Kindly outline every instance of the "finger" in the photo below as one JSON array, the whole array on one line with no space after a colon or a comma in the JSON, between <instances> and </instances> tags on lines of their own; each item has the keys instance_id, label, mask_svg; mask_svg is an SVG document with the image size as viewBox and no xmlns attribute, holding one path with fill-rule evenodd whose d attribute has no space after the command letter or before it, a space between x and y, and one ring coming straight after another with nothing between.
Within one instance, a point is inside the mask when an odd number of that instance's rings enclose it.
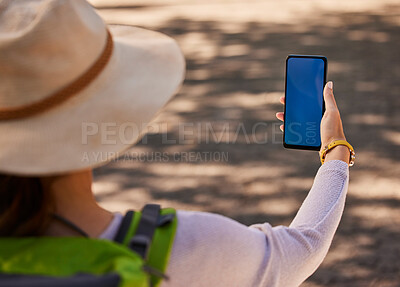
<instances>
[{"instance_id":1,"label":"finger","mask_svg":"<svg viewBox=\"0 0 400 287\"><path fill-rule=\"evenodd\" d=\"M279 120L284 121L284 113L283 112L279 112L275 114L277 115L276 116Z\"/></svg>"},{"instance_id":2,"label":"finger","mask_svg":"<svg viewBox=\"0 0 400 287\"><path fill-rule=\"evenodd\" d=\"M283 97L280 97L280 102L281 104L285 104L285 96L281 96Z\"/></svg>"},{"instance_id":3,"label":"finger","mask_svg":"<svg viewBox=\"0 0 400 287\"><path fill-rule=\"evenodd\" d=\"M284 129L284 125L282 125L284 124L280 125L280 129L283 133Z\"/></svg>"},{"instance_id":4,"label":"finger","mask_svg":"<svg viewBox=\"0 0 400 287\"><path fill-rule=\"evenodd\" d=\"M332 109L337 109L337 107L333 92L333 82L331 81L329 81L325 86L323 94L324 94L325 106L327 110Z\"/></svg>"}]
</instances>

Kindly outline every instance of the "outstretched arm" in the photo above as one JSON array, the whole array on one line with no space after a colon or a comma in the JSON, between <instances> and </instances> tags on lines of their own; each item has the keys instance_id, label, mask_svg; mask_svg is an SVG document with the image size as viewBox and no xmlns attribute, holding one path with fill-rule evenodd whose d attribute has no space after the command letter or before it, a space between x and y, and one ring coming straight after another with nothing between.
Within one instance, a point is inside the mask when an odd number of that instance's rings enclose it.
<instances>
[{"instance_id":1,"label":"outstretched arm","mask_svg":"<svg viewBox=\"0 0 400 287\"><path fill-rule=\"evenodd\" d=\"M289 227L281 226L273 227L267 223L259 224L248 227L230 219L219 215L207 213L178 211L178 227L173 249L167 271L170 281L165 281L162 286L278 286L286 287L297 286L313 273L322 261L328 250L342 214L348 185L348 165L341 161L330 161L322 166L319 170L311 190L295 218Z\"/></svg>"}]
</instances>

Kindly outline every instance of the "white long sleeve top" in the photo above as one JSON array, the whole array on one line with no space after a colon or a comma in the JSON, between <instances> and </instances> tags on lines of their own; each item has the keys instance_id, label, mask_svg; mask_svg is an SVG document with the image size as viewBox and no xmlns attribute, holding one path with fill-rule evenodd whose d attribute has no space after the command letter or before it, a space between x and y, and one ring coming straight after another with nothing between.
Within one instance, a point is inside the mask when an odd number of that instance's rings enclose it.
<instances>
[{"instance_id":1,"label":"white long sleeve top","mask_svg":"<svg viewBox=\"0 0 400 287\"><path fill-rule=\"evenodd\" d=\"M171 256L166 272L171 280L162 282L162 287L184 287L193 286L197 287L240 286L281 286L285 287L298 286L316 270L323 260L329 248L343 212L348 185L349 175L348 166L344 161L335 160L326 162L319 170L309 193L289 227L283 226L273 227L267 222L248 227L221 215L199 212L177 211L178 226ZM100 237L112 239L123 216L115 216L113 221Z\"/></svg>"}]
</instances>

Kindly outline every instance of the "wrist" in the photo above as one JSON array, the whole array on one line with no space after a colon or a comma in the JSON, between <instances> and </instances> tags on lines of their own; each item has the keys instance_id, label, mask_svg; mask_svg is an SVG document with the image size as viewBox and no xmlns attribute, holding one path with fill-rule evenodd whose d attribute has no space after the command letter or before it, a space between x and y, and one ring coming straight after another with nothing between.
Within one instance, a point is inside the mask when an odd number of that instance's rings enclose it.
<instances>
[{"instance_id":1,"label":"wrist","mask_svg":"<svg viewBox=\"0 0 400 287\"><path fill-rule=\"evenodd\" d=\"M333 140L333 141L328 144L328 145L321 149L320 154L320 159L322 164L324 163L326 159L328 154L330 154L329 157L330 160L341 160L348 163L350 167L351 166L354 165L355 158L355 154L354 149L351 144L350 144L345 140ZM341 148L337 148L340 146L346 148L346 149Z\"/></svg>"},{"instance_id":2,"label":"wrist","mask_svg":"<svg viewBox=\"0 0 400 287\"><path fill-rule=\"evenodd\" d=\"M334 147L326 154L325 158L325 162L332 160L341 160L349 164L350 160L350 151L348 147L341 145L339 145Z\"/></svg>"}]
</instances>

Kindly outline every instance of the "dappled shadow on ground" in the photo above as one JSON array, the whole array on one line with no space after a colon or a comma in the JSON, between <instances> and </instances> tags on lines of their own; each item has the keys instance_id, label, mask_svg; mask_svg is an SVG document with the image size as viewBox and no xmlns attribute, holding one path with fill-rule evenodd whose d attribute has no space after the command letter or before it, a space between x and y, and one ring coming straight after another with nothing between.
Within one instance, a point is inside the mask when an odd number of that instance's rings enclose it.
<instances>
[{"instance_id":1,"label":"dappled shadow on ground","mask_svg":"<svg viewBox=\"0 0 400 287\"><path fill-rule=\"evenodd\" d=\"M153 201L180 208L216 212L232 217L245 224L267 221L274 225L290 223L312 184L313 178L319 166L317 153L313 152L284 150L274 112L283 110L278 101L284 90L284 62L287 54L322 54L328 57L328 78L334 81L336 95L348 139L357 149L358 163L351 171L351 181L346 210L329 254L320 269L303 286L396 286L400 270L400 189L399 175L400 171L400 91L398 83L400 76L400 6L387 6L388 15L370 13L321 14L301 25L250 23L226 30L220 22L175 19L155 28L174 37L180 44L187 59L187 76L181 91L167 106L157 119L157 123L167 123L165 130L150 131L138 145L130 150L131 157L121 159L95 171L97 198L111 208L138 208L146 202ZM221 153L227 156L221 159Z\"/></svg>"}]
</instances>

